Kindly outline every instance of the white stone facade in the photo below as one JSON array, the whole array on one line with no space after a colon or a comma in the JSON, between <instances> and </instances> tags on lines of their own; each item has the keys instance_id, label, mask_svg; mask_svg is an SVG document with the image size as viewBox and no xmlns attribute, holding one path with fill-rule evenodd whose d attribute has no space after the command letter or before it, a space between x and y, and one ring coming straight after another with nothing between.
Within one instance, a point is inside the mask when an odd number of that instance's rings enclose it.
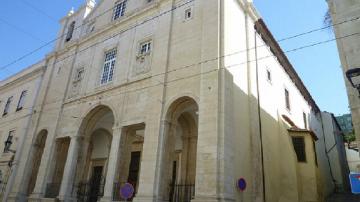
<instances>
[{"instance_id":1,"label":"white stone facade","mask_svg":"<svg viewBox=\"0 0 360 202\"><path fill-rule=\"evenodd\" d=\"M131 182L135 186L136 195L132 201L155 201L263 201L264 197L269 201L322 201L326 194L321 183L313 142L317 139L315 134L322 131L319 109L293 68L260 18L250 1L232 0L153 0L101 1L95 6L94 1L88 0L85 6L63 18L56 49L45 58L46 69L35 107L36 112L32 116L21 157L12 185L7 187L8 193L3 200L14 201L112 201L121 200L118 188L126 182ZM292 137L304 138L306 162L299 162L292 142ZM247 189L241 193L234 184L241 177L247 180ZM329 175L325 168L323 175Z\"/></svg>"}]
</instances>

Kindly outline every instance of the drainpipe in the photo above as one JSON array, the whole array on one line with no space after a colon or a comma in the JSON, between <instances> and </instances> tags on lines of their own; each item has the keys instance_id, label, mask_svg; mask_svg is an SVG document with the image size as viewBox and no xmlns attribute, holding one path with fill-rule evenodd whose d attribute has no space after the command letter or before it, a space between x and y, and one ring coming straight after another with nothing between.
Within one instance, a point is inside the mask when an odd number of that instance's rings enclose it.
<instances>
[{"instance_id":1,"label":"drainpipe","mask_svg":"<svg viewBox=\"0 0 360 202\"><path fill-rule=\"evenodd\" d=\"M258 32L254 31L255 45L255 55L256 73L256 78L257 96L258 113L259 131L260 144L261 156L262 172L263 190L264 202L266 202L266 194L265 175L264 159L263 144L263 140L261 115L260 96L259 77L258 57L257 46L257 33Z\"/></svg>"}]
</instances>

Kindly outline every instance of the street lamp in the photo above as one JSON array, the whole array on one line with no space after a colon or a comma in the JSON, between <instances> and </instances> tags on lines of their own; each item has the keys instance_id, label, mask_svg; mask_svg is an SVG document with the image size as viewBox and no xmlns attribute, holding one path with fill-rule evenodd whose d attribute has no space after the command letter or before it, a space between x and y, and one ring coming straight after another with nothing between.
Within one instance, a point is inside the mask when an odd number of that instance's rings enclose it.
<instances>
[{"instance_id":1,"label":"street lamp","mask_svg":"<svg viewBox=\"0 0 360 202\"><path fill-rule=\"evenodd\" d=\"M360 95L360 68L354 68L352 69L351 69L347 71L346 72L346 76L349 81L353 87L357 89Z\"/></svg>"}]
</instances>

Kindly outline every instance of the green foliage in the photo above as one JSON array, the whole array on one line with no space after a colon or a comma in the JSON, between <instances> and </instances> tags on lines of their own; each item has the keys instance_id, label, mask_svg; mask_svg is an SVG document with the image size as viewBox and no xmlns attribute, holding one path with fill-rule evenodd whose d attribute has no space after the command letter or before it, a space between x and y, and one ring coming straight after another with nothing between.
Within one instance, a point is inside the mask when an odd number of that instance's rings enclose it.
<instances>
[{"instance_id":1,"label":"green foliage","mask_svg":"<svg viewBox=\"0 0 360 202\"><path fill-rule=\"evenodd\" d=\"M356 137L354 131L351 131L353 132L344 135L344 141L350 143L356 140Z\"/></svg>"}]
</instances>

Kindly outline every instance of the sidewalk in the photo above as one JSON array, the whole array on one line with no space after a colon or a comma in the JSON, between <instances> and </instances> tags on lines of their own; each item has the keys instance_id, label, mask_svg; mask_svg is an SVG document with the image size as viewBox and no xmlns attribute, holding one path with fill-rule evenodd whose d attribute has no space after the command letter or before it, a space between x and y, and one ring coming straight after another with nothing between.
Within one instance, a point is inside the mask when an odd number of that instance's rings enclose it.
<instances>
[{"instance_id":1,"label":"sidewalk","mask_svg":"<svg viewBox=\"0 0 360 202\"><path fill-rule=\"evenodd\" d=\"M353 195L349 193L350 194L334 194L329 197L326 201L327 202L360 202L360 195Z\"/></svg>"}]
</instances>

